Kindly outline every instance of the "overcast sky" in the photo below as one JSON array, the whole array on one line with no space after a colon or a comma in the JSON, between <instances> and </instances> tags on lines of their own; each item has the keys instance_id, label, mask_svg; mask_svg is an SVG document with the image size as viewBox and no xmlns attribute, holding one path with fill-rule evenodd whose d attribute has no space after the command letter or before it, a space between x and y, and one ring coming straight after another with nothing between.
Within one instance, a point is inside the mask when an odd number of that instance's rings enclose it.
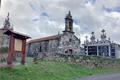
<instances>
[{"instance_id":1,"label":"overcast sky","mask_svg":"<svg viewBox=\"0 0 120 80\"><path fill-rule=\"evenodd\" d=\"M90 34L92 31L96 31L95 32L96 37L100 39L101 30L104 29L105 29L109 39L109 37L110 37L112 41L120 43L120 36L119 38L120 32L120 0L2 0L2 3L0 13L0 27L3 27L4 19L7 15L8 11L10 14L10 19L15 31L21 32L29 35L33 38L31 39L39 38L45 36L58 34L59 31L61 34L64 29L64 19L69 10L71 11L74 21L74 31L76 36L81 39L82 43L85 38L85 36Z\"/></svg>"}]
</instances>

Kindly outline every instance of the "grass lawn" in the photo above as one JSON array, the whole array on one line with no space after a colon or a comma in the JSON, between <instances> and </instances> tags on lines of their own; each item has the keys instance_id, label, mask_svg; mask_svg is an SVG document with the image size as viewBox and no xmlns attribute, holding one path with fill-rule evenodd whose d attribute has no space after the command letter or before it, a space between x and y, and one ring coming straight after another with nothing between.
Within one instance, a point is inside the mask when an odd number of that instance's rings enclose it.
<instances>
[{"instance_id":1,"label":"grass lawn","mask_svg":"<svg viewBox=\"0 0 120 80\"><path fill-rule=\"evenodd\" d=\"M120 69L119 70L115 69L116 70L112 69L99 69L101 68L92 69L81 67L78 65L68 64L61 62L55 62L45 61L41 61L37 64L34 64L22 66L17 66L11 69L7 68L1 68L0 71L0 80L70 80L77 77L83 77L93 75L105 73L114 72L119 71Z\"/></svg>"}]
</instances>

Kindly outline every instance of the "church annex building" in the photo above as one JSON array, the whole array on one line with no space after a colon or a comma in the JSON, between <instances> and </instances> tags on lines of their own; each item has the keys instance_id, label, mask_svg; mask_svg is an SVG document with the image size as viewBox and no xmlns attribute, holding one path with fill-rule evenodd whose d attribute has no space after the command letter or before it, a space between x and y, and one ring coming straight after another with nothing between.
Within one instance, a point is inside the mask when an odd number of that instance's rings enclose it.
<instances>
[{"instance_id":1,"label":"church annex building","mask_svg":"<svg viewBox=\"0 0 120 80\"><path fill-rule=\"evenodd\" d=\"M111 38L107 38L107 36L105 30L104 29L101 31L100 40L98 38L96 41L95 33L93 32L91 33L90 42L87 37L86 35L86 40L83 45L84 45L84 49L85 53L84 51L85 55L94 55L106 57L116 58L120 58L120 45L115 43L114 42L109 39Z\"/></svg>"}]
</instances>

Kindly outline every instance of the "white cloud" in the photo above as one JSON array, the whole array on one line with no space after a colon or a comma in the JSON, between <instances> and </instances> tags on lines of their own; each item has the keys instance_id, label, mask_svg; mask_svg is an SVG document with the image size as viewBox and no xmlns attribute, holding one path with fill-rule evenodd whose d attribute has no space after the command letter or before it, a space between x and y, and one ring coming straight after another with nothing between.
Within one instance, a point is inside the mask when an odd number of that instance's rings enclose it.
<instances>
[{"instance_id":1,"label":"white cloud","mask_svg":"<svg viewBox=\"0 0 120 80\"><path fill-rule=\"evenodd\" d=\"M57 34L59 30L62 34L62 32L64 29L64 19L68 11L71 10L73 17L74 20L76 20L74 26L74 30L76 35L79 37L81 36L82 42L83 42L85 38L84 37L93 31L95 31L98 38L99 38L101 29L106 29L108 36L110 36L112 40L113 40L120 43L120 38L118 37L120 33L119 31L120 27L120 13L118 12L107 12L104 10L103 9L104 6L108 8L113 8L119 6L120 2L119 0L33 0L2 0L2 6L0 16L0 27L2 27L5 16L6 18L7 12L10 12L10 16L11 22L14 26L14 29L17 31L29 34L32 38L37 38L45 36Z\"/></svg>"}]
</instances>

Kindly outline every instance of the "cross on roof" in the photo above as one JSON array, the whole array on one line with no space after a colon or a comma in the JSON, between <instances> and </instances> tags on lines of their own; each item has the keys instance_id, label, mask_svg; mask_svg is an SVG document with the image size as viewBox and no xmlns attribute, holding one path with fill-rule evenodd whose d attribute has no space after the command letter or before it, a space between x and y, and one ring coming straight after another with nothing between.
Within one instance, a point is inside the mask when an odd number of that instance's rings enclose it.
<instances>
[{"instance_id":1,"label":"cross on roof","mask_svg":"<svg viewBox=\"0 0 120 80\"><path fill-rule=\"evenodd\" d=\"M100 32L104 33L106 31L104 29Z\"/></svg>"},{"instance_id":2,"label":"cross on roof","mask_svg":"<svg viewBox=\"0 0 120 80\"><path fill-rule=\"evenodd\" d=\"M91 32L91 34L94 34L94 32Z\"/></svg>"}]
</instances>

